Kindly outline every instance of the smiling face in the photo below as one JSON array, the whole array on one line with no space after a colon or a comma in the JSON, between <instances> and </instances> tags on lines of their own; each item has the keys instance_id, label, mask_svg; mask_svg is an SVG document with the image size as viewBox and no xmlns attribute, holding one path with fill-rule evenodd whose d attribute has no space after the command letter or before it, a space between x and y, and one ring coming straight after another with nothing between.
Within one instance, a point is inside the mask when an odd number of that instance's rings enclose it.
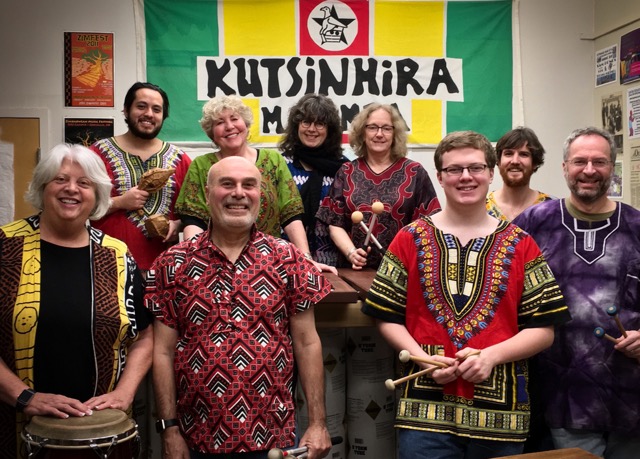
<instances>
[{"instance_id":1,"label":"smiling face","mask_svg":"<svg viewBox=\"0 0 640 459\"><path fill-rule=\"evenodd\" d=\"M298 135L303 145L310 148L315 148L321 146L325 141L327 137L327 127L325 123L308 122L302 121L298 125Z\"/></svg>"},{"instance_id":2,"label":"smiling face","mask_svg":"<svg viewBox=\"0 0 640 459\"><path fill-rule=\"evenodd\" d=\"M511 187L528 187L534 170L532 154L526 143L518 148L508 149L504 149L501 154L498 165L500 174L505 185Z\"/></svg>"},{"instance_id":3,"label":"smiling face","mask_svg":"<svg viewBox=\"0 0 640 459\"><path fill-rule=\"evenodd\" d=\"M52 180L45 185L43 192L43 205L42 218L57 221L75 222L84 224L95 207L96 201L95 185L89 179L79 164L68 159L64 159L58 172Z\"/></svg>"},{"instance_id":4,"label":"smiling face","mask_svg":"<svg viewBox=\"0 0 640 459\"><path fill-rule=\"evenodd\" d=\"M568 186L574 199L586 204L593 204L600 200L606 200L608 191L612 178L614 164L611 161L611 156L607 140L598 135L585 135L577 138L571 143L567 158L563 163L563 171ZM599 161L607 163L602 167L594 167L592 161ZM577 160L583 162L587 161L586 165L578 166L573 163Z\"/></svg>"},{"instance_id":5,"label":"smiling face","mask_svg":"<svg viewBox=\"0 0 640 459\"><path fill-rule=\"evenodd\" d=\"M437 178L445 193L447 205L476 205L484 207L486 202L486 196L491 182L493 178L493 170L487 167L481 172L472 174L467 168L474 165L487 165L485 154L482 150L468 147L450 150L442 155L442 171L437 173ZM464 168L461 175L456 175L446 172L447 168L455 167Z\"/></svg>"},{"instance_id":6,"label":"smiling face","mask_svg":"<svg viewBox=\"0 0 640 459\"><path fill-rule=\"evenodd\" d=\"M163 124L163 99L160 93L154 90L146 88L137 89L135 98L128 111L125 110L125 120L130 131L134 136L149 140L158 136Z\"/></svg>"},{"instance_id":7,"label":"smiling face","mask_svg":"<svg viewBox=\"0 0 640 459\"><path fill-rule=\"evenodd\" d=\"M232 156L215 163L210 170L206 190L207 203L211 214L211 220L214 231L249 231L256 220L258 214L260 202L260 188L261 178L259 170L253 164L241 157Z\"/></svg>"},{"instance_id":8,"label":"smiling face","mask_svg":"<svg viewBox=\"0 0 640 459\"><path fill-rule=\"evenodd\" d=\"M394 136L393 128L388 132L388 127L393 127L391 116L387 111L381 108L372 112L367 119L365 126L365 144L367 148L367 155L378 157L383 157L390 154ZM386 132L383 128L383 126L387 128ZM375 129L376 126L380 129Z\"/></svg>"},{"instance_id":9,"label":"smiling face","mask_svg":"<svg viewBox=\"0 0 640 459\"><path fill-rule=\"evenodd\" d=\"M214 119L211 129L211 137L214 143L224 152L234 152L245 147L248 136L248 128L245 121L240 114L228 109L221 111L219 116Z\"/></svg>"}]
</instances>

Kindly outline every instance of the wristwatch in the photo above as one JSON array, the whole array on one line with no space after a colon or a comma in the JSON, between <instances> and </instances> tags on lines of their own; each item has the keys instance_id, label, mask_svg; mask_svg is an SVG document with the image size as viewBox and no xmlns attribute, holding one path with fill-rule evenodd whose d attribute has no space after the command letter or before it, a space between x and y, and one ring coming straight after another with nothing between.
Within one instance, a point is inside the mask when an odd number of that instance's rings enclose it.
<instances>
[{"instance_id":1,"label":"wristwatch","mask_svg":"<svg viewBox=\"0 0 640 459\"><path fill-rule=\"evenodd\" d=\"M180 425L178 419L173 418L171 419L160 419L156 421L156 429L157 433L161 433L170 427L176 426Z\"/></svg>"},{"instance_id":2,"label":"wristwatch","mask_svg":"<svg viewBox=\"0 0 640 459\"><path fill-rule=\"evenodd\" d=\"M36 393L33 389L27 388L21 392L17 399L16 406L16 410L21 413L27 406L30 402Z\"/></svg>"}]
</instances>

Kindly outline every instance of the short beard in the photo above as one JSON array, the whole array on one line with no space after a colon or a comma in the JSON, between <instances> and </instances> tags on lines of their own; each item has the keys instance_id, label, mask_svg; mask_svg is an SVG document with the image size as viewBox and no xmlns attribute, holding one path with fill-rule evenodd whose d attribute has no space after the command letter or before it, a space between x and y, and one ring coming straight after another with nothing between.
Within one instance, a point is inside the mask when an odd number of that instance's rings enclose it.
<instances>
[{"instance_id":1,"label":"short beard","mask_svg":"<svg viewBox=\"0 0 640 459\"><path fill-rule=\"evenodd\" d=\"M139 130L135 124L135 123L131 122L129 118L124 118L130 132L136 137L147 140L152 140L158 136L162 127L162 123L160 126L156 126L156 129L150 132L144 132Z\"/></svg>"},{"instance_id":2,"label":"short beard","mask_svg":"<svg viewBox=\"0 0 640 459\"><path fill-rule=\"evenodd\" d=\"M611 177L607 180L601 182L600 187L592 193L584 194L578 191L577 181L569 184L570 191L574 198L581 202L585 204L591 204L597 201L602 197L606 195L610 187L612 181Z\"/></svg>"}]
</instances>

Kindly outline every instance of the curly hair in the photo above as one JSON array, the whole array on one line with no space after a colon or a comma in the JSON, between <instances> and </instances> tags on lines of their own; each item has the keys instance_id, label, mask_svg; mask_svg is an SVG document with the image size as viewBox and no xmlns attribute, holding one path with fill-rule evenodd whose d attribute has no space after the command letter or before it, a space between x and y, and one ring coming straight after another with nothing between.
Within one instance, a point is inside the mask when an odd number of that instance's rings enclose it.
<instances>
[{"instance_id":1,"label":"curly hair","mask_svg":"<svg viewBox=\"0 0 640 459\"><path fill-rule=\"evenodd\" d=\"M248 130L253 123L253 114L251 110L242 100L238 95L223 95L211 99L205 103L202 109L203 116L200 120L200 125L207 136L213 141L213 135L211 131L214 120L218 118L223 111L229 110L233 113L238 114L244 121Z\"/></svg>"},{"instance_id":2,"label":"curly hair","mask_svg":"<svg viewBox=\"0 0 640 459\"><path fill-rule=\"evenodd\" d=\"M500 161L503 150L508 149L515 149L526 146L531 153L532 157L533 170L536 171L544 164L544 159L545 151L534 131L530 128L519 126L505 133L498 141L495 147L498 161Z\"/></svg>"},{"instance_id":3,"label":"curly hair","mask_svg":"<svg viewBox=\"0 0 640 459\"><path fill-rule=\"evenodd\" d=\"M442 158L444 154L454 149L471 148L483 151L487 165L493 171L497 161L497 157L494 148L489 140L482 134L472 131L456 131L448 134L443 138L437 146L434 155L434 161L437 172L442 172Z\"/></svg>"},{"instance_id":4,"label":"curly hair","mask_svg":"<svg viewBox=\"0 0 640 459\"><path fill-rule=\"evenodd\" d=\"M342 129L340 116L337 108L333 101L326 95L310 93L303 96L298 101L289 111L286 128L282 137L279 143L279 147L285 156L294 157L297 149L303 145L298 133L299 126L302 121L313 122L323 122L326 126L327 136L322 146L328 157L342 158Z\"/></svg>"},{"instance_id":5,"label":"curly hair","mask_svg":"<svg viewBox=\"0 0 640 459\"><path fill-rule=\"evenodd\" d=\"M366 158L367 154L367 149L365 141L366 135L366 127L369 116L375 111L381 109L389 113L394 130L394 135L391 147L391 160L397 160L407 155L407 125L396 108L391 105L377 103L373 103L362 109L354 118L351 124L351 130L349 136L349 142L356 156Z\"/></svg>"}]
</instances>

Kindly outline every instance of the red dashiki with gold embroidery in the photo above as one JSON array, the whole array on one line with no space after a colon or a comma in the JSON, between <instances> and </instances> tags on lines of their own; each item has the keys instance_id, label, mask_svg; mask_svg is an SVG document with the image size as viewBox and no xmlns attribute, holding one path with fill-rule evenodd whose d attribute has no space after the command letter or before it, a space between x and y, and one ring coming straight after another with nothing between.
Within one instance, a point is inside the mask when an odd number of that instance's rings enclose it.
<instances>
[{"instance_id":1,"label":"red dashiki with gold embroidery","mask_svg":"<svg viewBox=\"0 0 640 459\"><path fill-rule=\"evenodd\" d=\"M373 172L364 158L359 158L343 165L336 175L328 195L322 201L317 217L322 222L345 229L356 247L363 247L366 234L361 225L352 225L351 214L360 210L363 214L363 223L369 226L372 216L372 202L377 201L384 203L384 211L378 215L372 232L383 248L381 252L371 243L372 249L367 258L367 267L377 268L387 247L401 228L421 216L428 216L440 209L440 205L432 183L427 172L420 163L406 158L399 159L381 173ZM352 266L342 256L341 266Z\"/></svg>"},{"instance_id":2,"label":"red dashiki with gold embroidery","mask_svg":"<svg viewBox=\"0 0 640 459\"><path fill-rule=\"evenodd\" d=\"M465 347L482 349L510 338L524 328L543 327L568 321L569 314L562 295L554 277L534 240L519 228L507 222L500 222L493 234L472 240L463 247L455 236L444 233L434 226L430 218L422 218L402 229L390 246L379 268L363 308L364 313L385 321L403 324L428 354L441 354L450 357ZM474 438L503 441L524 441L528 432L530 406L527 388L528 370L526 360L497 365L488 380L477 385L459 378L443 387L427 376L412 380L403 387L396 418L396 427L439 432ZM404 370L411 373L421 369L412 364L406 364Z\"/></svg>"},{"instance_id":3,"label":"red dashiki with gold embroidery","mask_svg":"<svg viewBox=\"0 0 640 459\"><path fill-rule=\"evenodd\" d=\"M177 412L183 434L190 448L207 453L231 453L290 447L295 441L294 378L294 360L289 325L292 315L307 310L329 293L331 286L310 261L290 243L257 231L254 227L250 240L234 264L210 241L209 230L172 247L158 257L149 272L145 304L162 323L176 330L178 334L174 365L177 390Z\"/></svg>"}]
</instances>

